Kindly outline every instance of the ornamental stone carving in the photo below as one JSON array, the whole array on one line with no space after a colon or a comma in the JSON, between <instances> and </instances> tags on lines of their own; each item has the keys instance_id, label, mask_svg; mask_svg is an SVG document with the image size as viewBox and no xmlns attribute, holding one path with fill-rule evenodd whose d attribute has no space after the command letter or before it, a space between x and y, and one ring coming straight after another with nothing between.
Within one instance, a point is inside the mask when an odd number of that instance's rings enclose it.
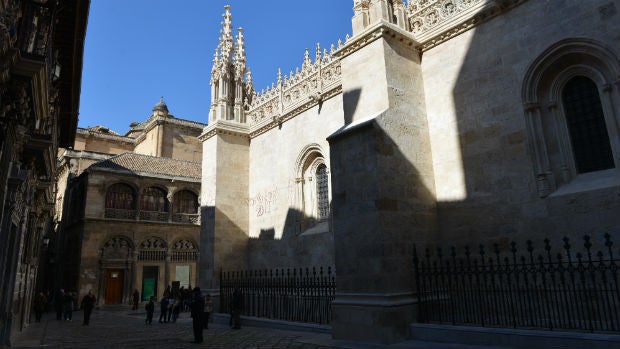
<instances>
[{"instance_id":1,"label":"ornamental stone carving","mask_svg":"<svg viewBox=\"0 0 620 349\"><path fill-rule=\"evenodd\" d=\"M176 242L173 247L174 250L190 251L194 251L197 250L193 242L189 240L185 239Z\"/></svg>"},{"instance_id":2,"label":"ornamental stone carving","mask_svg":"<svg viewBox=\"0 0 620 349\"><path fill-rule=\"evenodd\" d=\"M140 244L140 249L144 250L149 249L165 249L166 247L166 243L162 239L156 238L149 238L145 240Z\"/></svg>"},{"instance_id":3,"label":"ornamental stone carving","mask_svg":"<svg viewBox=\"0 0 620 349\"><path fill-rule=\"evenodd\" d=\"M102 257L106 259L119 259L130 258L132 249L132 244L128 238L124 237L114 237L106 242L103 248L103 253Z\"/></svg>"},{"instance_id":4,"label":"ornamental stone carving","mask_svg":"<svg viewBox=\"0 0 620 349\"><path fill-rule=\"evenodd\" d=\"M406 11L406 15L410 30L416 40L421 43L421 49L426 50L459 34L472 28L483 21L493 17L506 10L525 2L527 0L514 0L510 1L490 0L410 0Z\"/></svg>"}]
</instances>

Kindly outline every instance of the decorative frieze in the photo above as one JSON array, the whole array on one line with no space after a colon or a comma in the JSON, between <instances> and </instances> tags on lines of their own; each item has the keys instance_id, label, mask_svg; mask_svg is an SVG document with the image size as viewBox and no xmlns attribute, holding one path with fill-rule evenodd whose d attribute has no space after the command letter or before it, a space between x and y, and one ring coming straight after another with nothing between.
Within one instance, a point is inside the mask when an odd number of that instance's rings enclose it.
<instances>
[{"instance_id":1,"label":"decorative frieze","mask_svg":"<svg viewBox=\"0 0 620 349\"><path fill-rule=\"evenodd\" d=\"M421 43L419 48L423 51L427 50L459 34L474 27L480 23L499 14L504 11L525 2L527 0L410 0L407 9L407 17L410 30L416 40Z\"/></svg>"},{"instance_id":2,"label":"decorative frieze","mask_svg":"<svg viewBox=\"0 0 620 349\"><path fill-rule=\"evenodd\" d=\"M307 48L301 70L297 68L295 73L291 72L287 75L282 76L281 72L278 73L278 82L254 95L248 111L252 137L265 131L304 111L334 95L334 91L341 91L341 72L340 59L336 57L335 52L343 47L343 43L339 40L337 48L333 44L328 52L326 48L321 51L321 47L317 43L314 63L310 58Z\"/></svg>"}]
</instances>

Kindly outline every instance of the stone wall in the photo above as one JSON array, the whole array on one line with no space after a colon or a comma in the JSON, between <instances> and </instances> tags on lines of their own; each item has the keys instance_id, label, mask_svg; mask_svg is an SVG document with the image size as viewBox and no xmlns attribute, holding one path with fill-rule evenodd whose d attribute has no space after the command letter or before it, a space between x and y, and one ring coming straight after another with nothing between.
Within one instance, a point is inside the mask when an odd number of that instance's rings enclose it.
<instances>
[{"instance_id":1,"label":"stone wall","mask_svg":"<svg viewBox=\"0 0 620 349\"><path fill-rule=\"evenodd\" d=\"M316 201L316 178L311 173L304 173L303 153L309 147L314 147L323 157L329 173L330 169L328 135L334 132L344 124L341 94L328 99L274 128L252 139L250 150L250 177L249 196L242 204L249 210L249 234L251 238L249 246L249 262L251 268L267 268L293 266L333 265L333 238L329 221L317 222Z\"/></svg>"},{"instance_id":2,"label":"stone wall","mask_svg":"<svg viewBox=\"0 0 620 349\"><path fill-rule=\"evenodd\" d=\"M578 237L586 233L619 232L620 220L617 214L620 210L620 180L616 170L616 180L587 179L584 175L578 176L569 190L559 188L546 198L539 197L536 187L534 160L528 145L528 134L521 91L524 78L529 67L544 50L559 41L568 38L588 38L602 43L609 48L620 47L620 37L614 34L620 30L617 10L609 12L609 1L568 1L559 6L551 2L529 1L503 15L458 36L424 53L422 66L433 157L438 206L439 237L444 243L491 242L523 241L530 239L539 240L550 236L554 242L566 235Z\"/></svg>"},{"instance_id":3,"label":"stone wall","mask_svg":"<svg viewBox=\"0 0 620 349\"><path fill-rule=\"evenodd\" d=\"M76 150L86 150L96 152L112 154L118 154L126 152L129 152L133 150L133 144L129 143L115 141L109 140L94 136L93 137L85 136L79 133L76 136L76 140L73 149Z\"/></svg>"}]
</instances>

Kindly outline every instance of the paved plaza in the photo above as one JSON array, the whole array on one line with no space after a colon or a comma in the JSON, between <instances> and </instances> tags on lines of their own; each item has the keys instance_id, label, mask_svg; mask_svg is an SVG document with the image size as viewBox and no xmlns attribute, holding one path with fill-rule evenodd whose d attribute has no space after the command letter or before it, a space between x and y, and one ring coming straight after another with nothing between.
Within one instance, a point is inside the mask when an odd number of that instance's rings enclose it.
<instances>
[{"instance_id":1,"label":"paved plaza","mask_svg":"<svg viewBox=\"0 0 620 349\"><path fill-rule=\"evenodd\" d=\"M157 323L158 314L156 310L153 324L149 325L144 324L145 313L138 311L131 311L128 306L111 309L102 309L94 311L91 320L90 326L82 326L82 311L74 312L72 321L56 321L54 313L46 313L41 323L33 323L20 334L13 344L12 348L143 348L161 349L168 348L293 348L305 349L358 348L364 349L387 348L454 349L458 348L469 349L478 348L495 349L491 347L479 347L464 345L409 341L387 346L366 343L332 340L329 334L305 332L284 331L260 327L243 327L239 330L231 330L225 324L213 323L209 325L209 329L204 331L204 342L200 344L191 343L193 338L189 313L182 313L176 323Z\"/></svg>"}]
</instances>

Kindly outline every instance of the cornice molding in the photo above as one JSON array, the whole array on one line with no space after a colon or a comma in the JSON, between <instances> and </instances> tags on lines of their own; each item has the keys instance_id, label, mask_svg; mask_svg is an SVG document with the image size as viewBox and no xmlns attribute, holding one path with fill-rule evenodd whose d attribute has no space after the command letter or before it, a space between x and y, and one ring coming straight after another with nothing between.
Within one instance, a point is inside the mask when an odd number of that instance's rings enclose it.
<instances>
[{"instance_id":1,"label":"cornice molding","mask_svg":"<svg viewBox=\"0 0 620 349\"><path fill-rule=\"evenodd\" d=\"M93 137L111 141L124 142L130 144L135 144L136 140L130 137L118 135L108 134L92 131L88 129L82 128L77 128L76 134L82 135L86 137Z\"/></svg>"},{"instance_id":2,"label":"cornice molding","mask_svg":"<svg viewBox=\"0 0 620 349\"><path fill-rule=\"evenodd\" d=\"M197 138L202 142L203 142L214 136L218 134L226 134L240 137L250 139L249 130L249 126L245 124L223 120L216 120L213 124L209 125L203 129L202 133Z\"/></svg>"},{"instance_id":3,"label":"cornice molding","mask_svg":"<svg viewBox=\"0 0 620 349\"><path fill-rule=\"evenodd\" d=\"M139 171L124 169L98 168L94 168L92 167L83 172L86 172L92 174L99 172L108 173L112 173L116 174L120 176L126 176L139 178L142 180L154 179L173 180L176 182L199 183L201 182L201 178L188 177L184 177L171 175L161 174L156 174L151 172Z\"/></svg>"},{"instance_id":4,"label":"cornice molding","mask_svg":"<svg viewBox=\"0 0 620 349\"><path fill-rule=\"evenodd\" d=\"M328 91L322 94L319 99L310 99L306 102L301 104L279 116L276 115L272 118L265 118L260 122L252 126L249 134L250 138L254 138L274 128L278 127L285 122L299 115L309 109L319 104L319 100L322 104L322 102L342 93L342 85L339 84Z\"/></svg>"},{"instance_id":5,"label":"cornice molding","mask_svg":"<svg viewBox=\"0 0 620 349\"><path fill-rule=\"evenodd\" d=\"M415 50L419 44L411 33L401 28L382 19L375 24L367 28L361 33L348 40L345 45L334 53L337 58L342 59L361 49L378 39L383 38L387 40L401 42L405 46Z\"/></svg>"}]
</instances>

